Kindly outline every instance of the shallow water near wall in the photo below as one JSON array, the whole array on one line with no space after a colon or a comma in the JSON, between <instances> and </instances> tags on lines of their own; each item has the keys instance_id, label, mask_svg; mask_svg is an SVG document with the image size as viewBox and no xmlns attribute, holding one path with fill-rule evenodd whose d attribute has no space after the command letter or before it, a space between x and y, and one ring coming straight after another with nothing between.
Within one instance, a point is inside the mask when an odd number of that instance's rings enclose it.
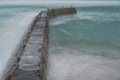
<instances>
[{"instance_id":1,"label":"shallow water near wall","mask_svg":"<svg viewBox=\"0 0 120 80\"><path fill-rule=\"evenodd\" d=\"M63 16L52 19L51 18L50 25L50 42L48 70L48 80L119 80L120 78L119 76L120 72L120 44L120 40L119 36L120 32L120 13L120 7L112 6L101 6L97 7L81 7L77 8L78 14Z\"/></svg>"}]
</instances>

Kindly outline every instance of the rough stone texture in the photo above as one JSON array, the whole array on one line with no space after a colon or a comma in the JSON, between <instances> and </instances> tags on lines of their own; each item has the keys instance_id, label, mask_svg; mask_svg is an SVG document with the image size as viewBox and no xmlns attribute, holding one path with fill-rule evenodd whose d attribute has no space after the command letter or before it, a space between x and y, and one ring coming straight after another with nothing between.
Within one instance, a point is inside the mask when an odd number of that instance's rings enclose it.
<instances>
[{"instance_id":1,"label":"rough stone texture","mask_svg":"<svg viewBox=\"0 0 120 80\"><path fill-rule=\"evenodd\" d=\"M4 76L2 80L46 80L46 70L47 62L48 46L48 39L49 41L48 37L49 31L48 19L53 17L55 16L67 14L71 14L76 13L76 9L74 8L63 8L59 9L52 9L45 11L41 11L41 13L39 13L39 14L35 19L32 25L32 26L29 30L27 34L23 39L23 40L20 45L19 49L15 55L14 57L13 55L13 62L10 64L13 66L9 66L9 69Z\"/></svg>"}]
</instances>

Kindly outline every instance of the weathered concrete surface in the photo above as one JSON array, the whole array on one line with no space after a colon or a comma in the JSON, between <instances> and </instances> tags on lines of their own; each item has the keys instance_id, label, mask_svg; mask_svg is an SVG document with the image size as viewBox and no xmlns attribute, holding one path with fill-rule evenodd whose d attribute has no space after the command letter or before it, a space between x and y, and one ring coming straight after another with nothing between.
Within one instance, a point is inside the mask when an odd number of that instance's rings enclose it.
<instances>
[{"instance_id":1,"label":"weathered concrete surface","mask_svg":"<svg viewBox=\"0 0 120 80\"><path fill-rule=\"evenodd\" d=\"M74 8L62 8L58 9L52 9L48 10L47 14L49 15L47 15L48 19L56 16L64 15L69 14L73 14L77 13L76 9Z\"/></svg>"},{"instance_id":2,"label":"weathered concrete surface","mask_svg":"<svg viewBox=\"0 0 120 80\"><path fill-rule=\"evenodd\" d=\"M60 9L51 9L46 11L42 11L35 19L32 25L32 26L23 40L21 44L20 49L19 49L14 57L14 59L13 63L11 63L12 66L10 68L6 73L2 80L46 80L46 71L47 63L48 47L48 40L49 40L48 36L49 32L48 19L53 17L56 16L67 14L71 14L76 13L76 9L74 8L62 8Z\"/></svg>"}]
</instances>

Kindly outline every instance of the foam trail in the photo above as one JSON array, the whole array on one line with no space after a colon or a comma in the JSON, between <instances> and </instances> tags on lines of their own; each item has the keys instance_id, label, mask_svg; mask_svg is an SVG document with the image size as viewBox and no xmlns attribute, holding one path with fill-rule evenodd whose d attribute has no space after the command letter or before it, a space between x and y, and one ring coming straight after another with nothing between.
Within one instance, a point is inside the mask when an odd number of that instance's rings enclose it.
<instances>
[{"instance_id":1,"label":"foam trail","mask_svg":"<svg viewBox=\"0 0 120 80\"><path fill-rule=\"evenodd\" d=\"M59 27L59 30L69 36L73 35L64 29Z\"/></svg>"}]
</instances>

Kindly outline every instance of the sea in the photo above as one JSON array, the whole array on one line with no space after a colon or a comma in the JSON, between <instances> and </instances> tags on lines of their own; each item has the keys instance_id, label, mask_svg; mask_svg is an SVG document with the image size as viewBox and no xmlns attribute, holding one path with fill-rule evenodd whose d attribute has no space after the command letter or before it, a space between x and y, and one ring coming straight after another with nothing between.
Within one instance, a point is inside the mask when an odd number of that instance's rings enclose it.
<instances>
[{"instance_id":1,"label":"sea","mask_svg":"<svg viewBox=\"0 0 120 80\"><path fill-rule=\"evenodd\" d=\"M26 1L8 0L1 0L0 3L0 77L1 79L3 75L9 61L14 53L15 55L16 50L20 44L20 42L26 33L35 17L40 11L45 10L49 8L73 7L77 8L77 14L73 14L60 16L53 18L49 20L49 46L47 76L47 80L120 80L120 36L119 38L120 32L120 1L46 1L30 0L32 1L24 0Z\"/></svg>"}]
</instances>

